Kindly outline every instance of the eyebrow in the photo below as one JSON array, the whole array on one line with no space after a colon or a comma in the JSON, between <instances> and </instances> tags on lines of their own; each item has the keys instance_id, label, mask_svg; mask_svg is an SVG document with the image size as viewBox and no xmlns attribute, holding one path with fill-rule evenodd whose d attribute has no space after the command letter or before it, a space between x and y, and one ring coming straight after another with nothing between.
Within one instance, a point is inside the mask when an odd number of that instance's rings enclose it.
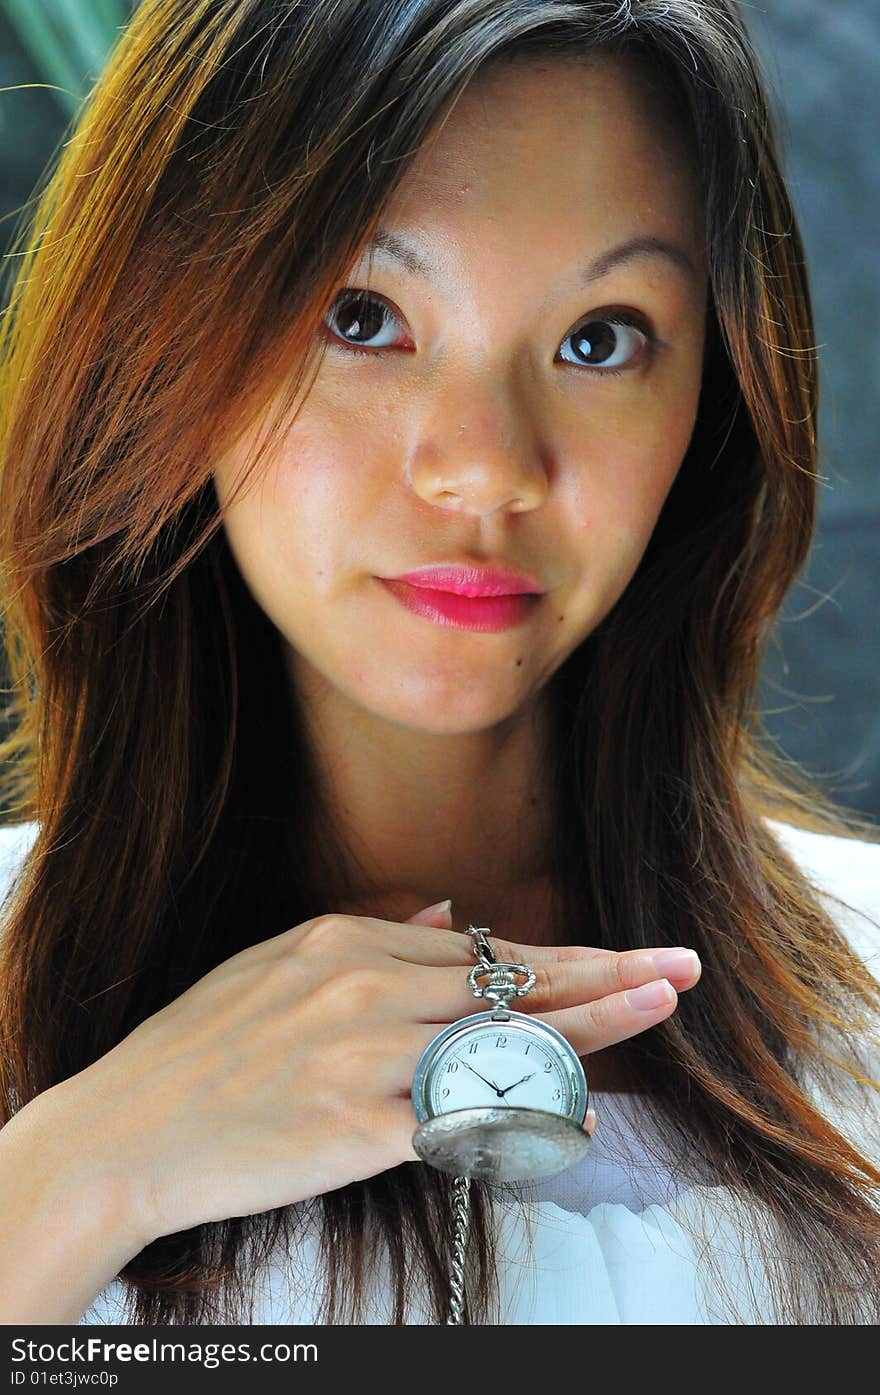
<instances>
[{"instance_id":1,"label":"eyebrow","mask_svg":"<svg viewBox=\"0 0 880 1395\"><path fill-rule=\"evenodd\" d=\"M692 259L683 248L654 233L631 238L603 252L581 268L577 284L588 285L603 278L620 265L647 256L662 257L696 280L697 271ZM430 282L436 275L436 268L418 252L414 246L398 234L384 228L378 228L364 250L368 252L373 249L381 251L404 266L413 275Z\"/></svg>"}]
</instances>

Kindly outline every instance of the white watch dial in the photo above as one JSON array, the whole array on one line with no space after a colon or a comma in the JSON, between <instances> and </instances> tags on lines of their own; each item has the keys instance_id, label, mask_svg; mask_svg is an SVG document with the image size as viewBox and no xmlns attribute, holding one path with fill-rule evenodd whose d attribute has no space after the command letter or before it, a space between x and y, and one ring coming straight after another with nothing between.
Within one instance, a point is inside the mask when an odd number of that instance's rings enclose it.
<instances>
[{"instance_id":1,"label":"white watch dial","mask_svg":"<svg viewBox=\"0 0 880 1395\"><path fill-rule=\"evenodd\" d=\"M486 1023L452 1038L439 1049L430 1066L426 1101L432 1114L443 1114L460 1109L476 1107L518 1107L539 1109L562 1115L572 1113L571 1067L555 1044L514 1023Z\"/></svg>"}]
</instances>

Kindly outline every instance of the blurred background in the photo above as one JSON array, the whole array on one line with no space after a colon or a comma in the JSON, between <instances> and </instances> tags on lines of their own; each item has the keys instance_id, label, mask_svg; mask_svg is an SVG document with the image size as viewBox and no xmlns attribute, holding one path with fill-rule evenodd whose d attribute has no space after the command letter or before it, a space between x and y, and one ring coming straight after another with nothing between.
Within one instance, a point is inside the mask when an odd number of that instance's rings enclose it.
<instances>
[{"instance_id":1,"label":"blurred background","mask_svg":"<svg viewBox=\"0 0 880 1395\"><path fill-rule=\"evenodd\" d=\"M878 366L877 329L880 312L880 162L875 150L880 124L880 7L872 0L766 0L762 5L741 5L776 101L788 171L810 265L820 347L822 484L819 527L809 562L789 594L761 682L761 706L767 728L780 750L818 777L840 802L880 820L880 472L875 461L880 419L874 384ZM0 255L10 246L15 218L64 135L66 124L101 69L105 55L139 0L0 0ZM0 678L7 680L0 643Z\"/></svg>"}]
</instances>

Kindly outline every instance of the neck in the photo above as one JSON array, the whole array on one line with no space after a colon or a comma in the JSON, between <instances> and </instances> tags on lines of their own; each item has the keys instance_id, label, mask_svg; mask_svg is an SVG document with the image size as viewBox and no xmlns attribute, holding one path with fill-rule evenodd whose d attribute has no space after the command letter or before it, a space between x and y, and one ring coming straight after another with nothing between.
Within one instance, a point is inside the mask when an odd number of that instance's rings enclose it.
<instances>
[{"instance_id":1,"label":"neck","mask_svg":"<svg viewBox=\"0 0 880 1395\"><path fill-rule=\"evenodd\" d=\"M560 932L554 868L552 762L548 759L549 717L547 696L492 726L465 733L430 733L387 721L356 704L293 659L291 667L295 696L316 773L320 814L316 821L312 866L324 864L328 891L344 886L347 912L405 919L422 907L451 896L455 929L465 930L468 923L489 925L497 935L524 943L551 943Z\"/></svg>"}]
</instances>

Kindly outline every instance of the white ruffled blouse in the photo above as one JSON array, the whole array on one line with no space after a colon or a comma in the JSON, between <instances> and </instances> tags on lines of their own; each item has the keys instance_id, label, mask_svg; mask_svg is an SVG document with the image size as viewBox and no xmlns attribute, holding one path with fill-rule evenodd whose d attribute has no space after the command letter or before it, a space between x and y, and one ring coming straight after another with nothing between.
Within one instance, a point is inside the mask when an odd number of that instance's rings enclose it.
<instances>
[{"instance_id":1,"label":"white ruffled blouse","mask_svg":"<svg viewBox=\"0 0 880 1395\"><path fill-rule=\"evenodd\" d=\"M585 1159L555 1177L498 1192L494 1205L498 1281L498 1320L503 1324L715 1324L772 1322L765 1270L755 1241L765 1219L728 1188L697 1174L686 1177L664 1165L661 1145L650 1134L638 1095L594 1091L590 1097L598 1116L597 1132ZM771 821L773 830L819 891L842 897L849 909L827 900L826 908L879 980L880 970L880 876L880 845L816 834ZM320 1323L323 1272L315 1227L300 1233L293 1254L279 1253L258 1282L254 1321L258 1324ZM876 1163L880 1157L880 1107L867 1119L863 1096L849 1112L839 1097L826 1098L817 1082L815 1092L829 1118ZM0 831L0 900L37 826L28 824ZM126 1322L123 1284L114 1279L85 1312L79 1325ZM390 1320L389 1282L384 1258L373 1268L363 1321L382 1325ZM417 1291L410 1297L406 1320L414 1325L432 1321ZM874 1080L880 1075L880 1062L869 1056ZM703 1261L708 1253L723 1285Z\"/></svg>"}]
</instances>

